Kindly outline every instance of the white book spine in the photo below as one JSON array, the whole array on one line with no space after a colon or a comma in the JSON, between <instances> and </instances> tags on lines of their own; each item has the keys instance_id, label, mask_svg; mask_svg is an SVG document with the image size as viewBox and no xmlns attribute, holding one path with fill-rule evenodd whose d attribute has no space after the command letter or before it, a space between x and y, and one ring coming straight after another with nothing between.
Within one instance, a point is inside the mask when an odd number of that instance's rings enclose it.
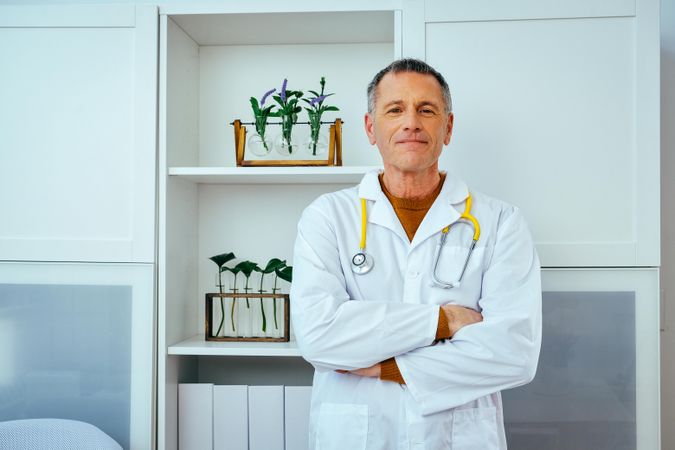
<instances>
[{"instance_id":1,"label":"white book spine","mask_svg":"<svg viewBox=\"0 0 675 450\"><path fill-rule=\"evenodd\" d=\"M213 422L214 450L248 450L249 446L248 433L248 386L242 385L228 385L224 386L214 386L213 397L213 409L214 413Z\"/></svg>"},{"instance_id":2,"label":"white book spine","mask_svg":"<svg viewBox=\"0 0 675 450\"><path fill-rule=\"evenodd\" d=\"M193 449L208 450L213 448L213 385L206 383L198 383L194 384L179 384L178 393L178 407L179 413L178 422L178 441L180 450L189 450Z\"/></svg>"},{"instance_id":3,"label":"white book spine","mask_svg":"<svg viewBox=\"0 0 675 450\"><path fill-rule=\"evenodd\" d=\"M312 386L286 386L285 391L284 406L285 410L284 414L285 426L285 445L287 450L309 450L309 417L311 394Z\"/></svg>"},{"instance_id":4,"label":"white book spine","mask_svg":"<svg viewBox=\"0 0 675 450\"><path fill-rule=\"evenodd\" d=\"M249 450L284 450L284 391L283 386L249 386Z\"/></svg>"}]
</instances>

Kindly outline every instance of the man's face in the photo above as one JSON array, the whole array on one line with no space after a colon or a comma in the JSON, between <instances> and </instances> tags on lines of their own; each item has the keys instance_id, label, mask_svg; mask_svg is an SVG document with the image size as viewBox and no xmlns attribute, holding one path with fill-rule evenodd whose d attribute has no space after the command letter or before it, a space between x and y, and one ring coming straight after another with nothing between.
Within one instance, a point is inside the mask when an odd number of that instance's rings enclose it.
<instances>
[{"instance_id":1,"label":"man's face","mask_svg":"<svg viewBox=\"0 0 675 450\"><path fill-rule=\"evenodd\" d=\"M452 133L453 115L445 113L445 106L440 84L433 76L411 72L389 73L384 76L377 87L374 111L365 115L365 129L371 144L377 144L385 166L403 172L418 172L437 167L437 163L443 146L448 144Z\"/></svg>"}]
</instances>

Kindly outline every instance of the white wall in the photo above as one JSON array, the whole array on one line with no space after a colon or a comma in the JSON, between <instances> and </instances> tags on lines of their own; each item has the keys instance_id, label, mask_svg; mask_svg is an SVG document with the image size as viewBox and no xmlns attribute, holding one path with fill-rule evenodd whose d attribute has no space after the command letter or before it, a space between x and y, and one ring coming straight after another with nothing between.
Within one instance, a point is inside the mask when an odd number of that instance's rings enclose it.
<instances>
[{"instance_id":1,"label":"white wall","mask_svg":"<svg viewBox=\"0 0 675 450\"><path fill-rule=\"evenodd\" d=\"M675 413L675 376L675 201L673 197L675 193L675 22L675 0L661 0L661 187L662 213L661 217L662 249L662 259L661 286L665 299L665 306L662 310L662 337L661 341L662 419L662 449L675 449Z\"/></svg>"}]
</instances>

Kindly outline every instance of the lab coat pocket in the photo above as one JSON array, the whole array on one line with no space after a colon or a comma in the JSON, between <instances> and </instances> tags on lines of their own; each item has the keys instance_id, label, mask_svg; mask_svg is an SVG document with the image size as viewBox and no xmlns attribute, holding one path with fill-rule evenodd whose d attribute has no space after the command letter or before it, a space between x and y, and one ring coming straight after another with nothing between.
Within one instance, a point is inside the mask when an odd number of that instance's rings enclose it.
<instances>
[{"instance_id":1,"label":"lab coat pocket","mask_svg":"<svg viewBox=\"0 0 675 450\"><path fill-rule=\"evenodd\" d=\"M368 425L368 405L362 404L348 404L322 403L320 408L317 427L316 446L316 450L341 450L346 449L361 450L365 450L367 441Z\"/></svg>"},{"instance_id":2,"label":"lab coat pocket","mask_svg":"<svg viewBox=\"0 0 675 450\"><path fill-rule=\"evenodd\" d=\"M455 410L453 414L452 439L452 450L498 450L500 446L499 442L497 420L495 407L485 407L481 408L475 408Z\"/></svg>"}]
</instances>

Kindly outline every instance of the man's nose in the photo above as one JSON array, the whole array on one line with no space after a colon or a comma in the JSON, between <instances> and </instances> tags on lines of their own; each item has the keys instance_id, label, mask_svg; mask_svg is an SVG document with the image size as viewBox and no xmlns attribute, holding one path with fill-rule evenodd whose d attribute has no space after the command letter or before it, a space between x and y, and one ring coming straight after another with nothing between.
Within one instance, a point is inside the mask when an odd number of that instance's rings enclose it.
<instances>
[{"instance_id":1,"label":"man's nose","mask_svg":"<svg viewBox=\"0 0 675 450\"><path fill-rule=\"evenodd\" d=\"M406 131L416 131L421 129L421 124L419 116L416 110L413 109L406 112L403 117L404 122L403 126Z\"/></svg>"}]
</instances>

